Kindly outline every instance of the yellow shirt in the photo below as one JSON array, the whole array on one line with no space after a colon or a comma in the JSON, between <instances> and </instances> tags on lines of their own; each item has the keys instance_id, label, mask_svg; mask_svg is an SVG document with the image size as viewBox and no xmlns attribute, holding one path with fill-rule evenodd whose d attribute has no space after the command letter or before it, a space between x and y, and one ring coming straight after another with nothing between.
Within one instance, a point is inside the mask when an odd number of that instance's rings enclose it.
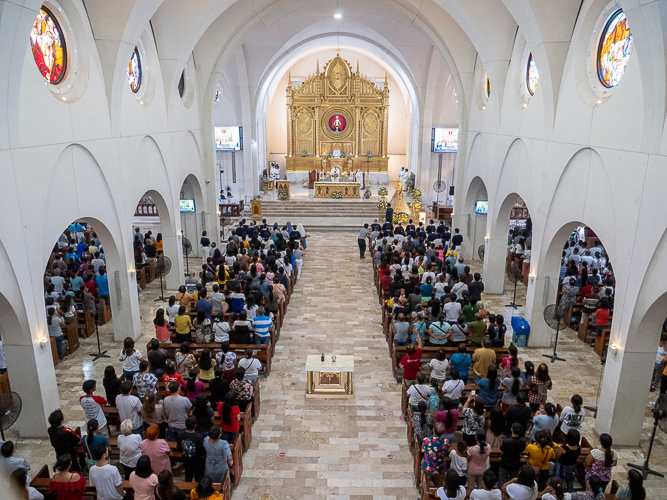
<instances>
[{"instance_id":1,"label":"yellow shirt","mask_svg":"<svg viewBox=\"0 0 667 500\"><path fill-rule=\"evenodd\" d=\"M192 489L190 494L190 498L193 500L223 500L223 498L220 492L221 491L216 491L210 496L206 498L199 497L198 493L197 493L196 489Z\"/></svg>"},{"instance_id":2,"label":"yellow shirt","mask_svg":"<svg viewBox=\"0 0 667 500\"><path fill-rule=\"evenodd\" d=\"M189 315L176 315L174 320L176 331L176 333L182 334L186 334L190 333L192 323L191 319Z\"/></svg>"},{"instance_id":3,"label":"yellow shirt","mask_svg":"<svg viewBox=\"0 0 667 500\"><path fill-rule=\"evenodd\" d=\"M215 378L214 371L215 368L217 363L215 359L211 359L211 366L209 370L205 370L198 365L197 366L197 367L200 371L198 377L201 380L211 380Z\"/></svg>"},{"instance_id":4,"label":"yellow shirt","mask_svg":"<svg viewBox=\"0 0 667 500\"><path fill-rule=\"evenodd\" d=\"M542 448L534 443L526 446L525 453L529 456L528 463L530 465L541 468L541 470L548 470L550 461L555 459L555 453L553 447Z\"/></svg>"}]
</instances>

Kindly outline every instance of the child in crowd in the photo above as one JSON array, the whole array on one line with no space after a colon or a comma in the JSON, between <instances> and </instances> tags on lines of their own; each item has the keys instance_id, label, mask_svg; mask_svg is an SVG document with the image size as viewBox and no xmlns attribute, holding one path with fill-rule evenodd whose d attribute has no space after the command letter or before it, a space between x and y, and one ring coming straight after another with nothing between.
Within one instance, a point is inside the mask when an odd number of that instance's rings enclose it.
<instances>
[{"instance_id":1,"label":"child in crowd","mask_svg":"<svg viewBox=\"0 0 667 500\"><path fill-rule=\"evenodd\" d=\"M456 471L459 477L460 485L465 487L467 480L468 459L467 456L467 445L465 441L461 441L456 444L456 449L452 449L449 453L450 461L450 468Z\"/></svg>"}]
</instances>

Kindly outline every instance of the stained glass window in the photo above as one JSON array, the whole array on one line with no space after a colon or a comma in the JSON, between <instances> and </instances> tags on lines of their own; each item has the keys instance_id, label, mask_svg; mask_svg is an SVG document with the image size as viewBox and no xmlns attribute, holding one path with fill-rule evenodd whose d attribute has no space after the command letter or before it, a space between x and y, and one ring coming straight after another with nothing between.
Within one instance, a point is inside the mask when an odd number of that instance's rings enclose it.
<instances>
[{"instance_id":1,"label":"stained glass window","mask_svg":"<svg viewBox=\"0 0 667 500\"><path fill-rule=\"evenodd\" d=\"M539 79L539 75L533 55L530 52L528 59L526 72L527 88L530 95L534 95Z\"/></svg>"},{"instance_id":2,"label":"stained glass window","mask_svg":"<svg viewBox=\"0 0 667 500\"><path fill-rule=\"evenodd\" d=\"M135 47L130 59L127 72L129 84L132 92L137 93L141 85L142 75L141 63L140 58L139 52L137 47Z\"/></svg>"},{"instance_id":3,"label":"stained glass window","mask_svg":"<svg viewBox=\"0 0 667 500\"><path fill-rule=\"evenodd\" d=\"M183 70L178 85L178 89L179 97L183 98L185 89L185 75Z\"/></svg>"},{"instance_id":4,"label":"stained glass window","mask_svg":"<svg viewBox=\"0 0 667 500\"><path fill-rule=\"evenodd\" d=\"M602 84L607 87L614 87L618 84L624 73L631 54L633 39L625 14L622 10L618 10L610 18L601 34L601 40L598 53L598 75Z\"/></svg>"},{"instance_id":5,"label":"stained glass window","mask_svg":"<svg viewBox=\"0 0 667 500\"><path fill-rule=\"evenodd\" d=\"M485 85L484 89L486 98L488 98L490 97L491 89L490 81L488 77L489 76L485 74Z\"/></svg>"},{"instance_id":6,"label":"stained glass window","mask_svg":"<svg viewBox=\"0 0 667 500\"><path fill-rule=\"evenodd\" d=\"M49 10L43 7L39 12L35 20L30 35L30 43L34 59L41 74L49 83L56 84L63 80L66 73L67 65L67 56L65 40L63 33L56 19Z\"/></svg>"}]
</instances>

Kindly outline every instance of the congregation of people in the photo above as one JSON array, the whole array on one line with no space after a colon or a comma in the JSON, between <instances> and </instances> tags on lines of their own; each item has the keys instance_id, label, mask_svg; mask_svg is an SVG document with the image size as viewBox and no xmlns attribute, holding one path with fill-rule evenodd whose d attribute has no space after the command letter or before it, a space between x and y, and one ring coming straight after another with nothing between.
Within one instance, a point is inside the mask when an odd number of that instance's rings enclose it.
<instances>
[{"instance_id":1,"label":"congregation of people","mask_svg":"<svg viewBox=\"0 0 667 500\"><path fill-rule=\"evenodd\" d=\"M420 453L422 476L441 499L494 499L533 500L539 497L548 500L603 500L617 459L611 435L600 434L598 446L587 450L582 464L582 425L586 416L582 397L575 393L563 409L548 399L553 385L548 364L520 360L518 347L512 342L505 348L507 329L504 316L484 308L483 297L484 285L480 274L472 272L459 253L463 239L458 228L452 233L443 222L396 224L388 217L384 223L365 224L358 237L361 258L365 258L366 244L370 244L378 291L383 307L385 334L393 352L404 353L395 357L396 373L402 374L408 423L415 438L413 453ZM566 275L588 295L594 281L604 287L601 297L613 296L613 286L608 285L611 267L606 260L589 267L566 257L580 253L573 243L564 259L567 264ZM616 499L646 499L641 473L631 470L628 474L629 487L617 490ZM522 234L512 245L513 254L526 243ZM604 315L598 315L599 327L604 325Z\"/></svg>"},{"instance_id":2,"label":"congregation of people","mask_svg":"<svg viewBox=\"0 0 667 500\"><path fill-rule=\"evenodd\" d=\"M203 233L201 238L202 270L192 269L177 294L170 296L166 307L157 309L153 322L154 334L144 353L129 336L117 354L123 370L107 365L98 391L98 380L84 380L80 402L86 421L86 431L64 427L65 417L60 409L49 415L49 436L57 458L48 487L58 500L81 500L87 487L94 486L99 500L119 500L125 496L123 479L129 481L135 500L174 500L182 498L222 500L219 484L234 464L232 450L243 428L243 414L250 408L254 416L259 374L267 370L251 346L268 347L274 340L292 289L301 272L307 236L301 223L295 230L288 221L285 226L239 222L220 249ZM67 322L75 300L87 296L109 298L108 282L98 279L106 276L101 244L94 233L88 245L83 233L92 229L74 223L60 239L45 277L49 332L62 337L61 322ZM140 266L162 255L161 235L141 234L137 227L134 234L135 263ZM18 476L26 486L30 467L24 459L16 457L14 445L10 440L3 444L0 471L6 478ZM117 419L120 432L116 443L110 444L110 418ZM173 471L170 457L174 449L180 453L183 471ZM190 492L174 486L178 481L198 483ZM27 488L30 499L44 498L37 489ZM109 463L115 446L119 452L119 464ZM210 344L204 349L194 349L200 344Z\"/></svg>"}]
</instances>

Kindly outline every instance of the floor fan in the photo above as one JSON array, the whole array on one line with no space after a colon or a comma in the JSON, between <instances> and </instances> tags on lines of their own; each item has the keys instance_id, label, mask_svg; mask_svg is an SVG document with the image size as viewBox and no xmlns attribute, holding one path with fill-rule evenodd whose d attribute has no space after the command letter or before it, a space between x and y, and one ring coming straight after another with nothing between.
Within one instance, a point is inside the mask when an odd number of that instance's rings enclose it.
<instances>
[{"instance_id":1,"label":"floor fan","mask_svg":"<svg viewBox=\"0 0 667 500\"><path fill-rule=\"evenodd\" d=\"M192 247L192 245L188 238L184 237L182 239L182 244L183 252L186 258L186 266L185 273L184 273L187 277L189 270L189 261L188 256L193 252Z\"/></svg>"},{"instance_id":2,"label":"floor fan","mask_svg":"<svg viewBox=\"0 0 667 500\"><path fill-rule=\"evenodd\" d=\"M446 183L439 179L433 184L433 188L436 193L438 193L436 204L437 205L439 205L439 195L446 190Z\"/></svg>"},{"instance_id":3,"label":"floor fan","mask_svg":"<svg viewBox=\"0 0 667 500\"><path fill-rule=\"evenodd\" d=\"M17 420L21 412L22 406L22 401L20 397L17 393L12 391L13 392L5 393L0 395L0 433L4 442L5 440L5 436L4 431L9 429Z\"/></svg>"},{"instance_id":4,"label":"floor fan","mask_svg":"<svg viewBox=\"0 0 667 500\"><path fill-rule=\"evenodd\" d=\"M506 307L511 307L516 309L522 305L516 303L516 296L517 284L522 278L521 270L512 262L507 270L507 274L508 278L514 285L513 299L511 303L506 305Z\"/></svg>"},{"instance_id":5,"label":"floor fan","mask_svg":"<svg viewBox=\"0 0 667 500\"><path fill-rule=\"evenodd\" d=\"M169 299L164 297L163 278L167 276L171 270L172 267L171 260L167 257L163 255L157 260L156 271L160 279L161 295L154 301L160 301L165 302Z\"/></svg>"},{"instance_id":6,"label":"floor fan","mask_svg":"<svg viewBox=\"0 0 667 500\"><path fill-rule=\"evenodd\" d=\"M485 245L480 245L478 248L478 255L480 259L481 260L483 261L484 260L485 250Z\"/></svg>"},{"instance_id":7,"label":"floor fan","mask_svg":"<svg viewBox=\"0 0 667 500\"><path fill-rule=\"evenodd\" d=\"M557 349L558 339L560 330L567 327L564 317L564 313L557 305L553 304L546 307L544 313L544 320L549 327L556 330L556 334L553 354L549 355L544 355L542 356L551 359L551 363L553 363L557 360L564 361L566 360L557 356Z\"/></svg>"}]
</instances>

